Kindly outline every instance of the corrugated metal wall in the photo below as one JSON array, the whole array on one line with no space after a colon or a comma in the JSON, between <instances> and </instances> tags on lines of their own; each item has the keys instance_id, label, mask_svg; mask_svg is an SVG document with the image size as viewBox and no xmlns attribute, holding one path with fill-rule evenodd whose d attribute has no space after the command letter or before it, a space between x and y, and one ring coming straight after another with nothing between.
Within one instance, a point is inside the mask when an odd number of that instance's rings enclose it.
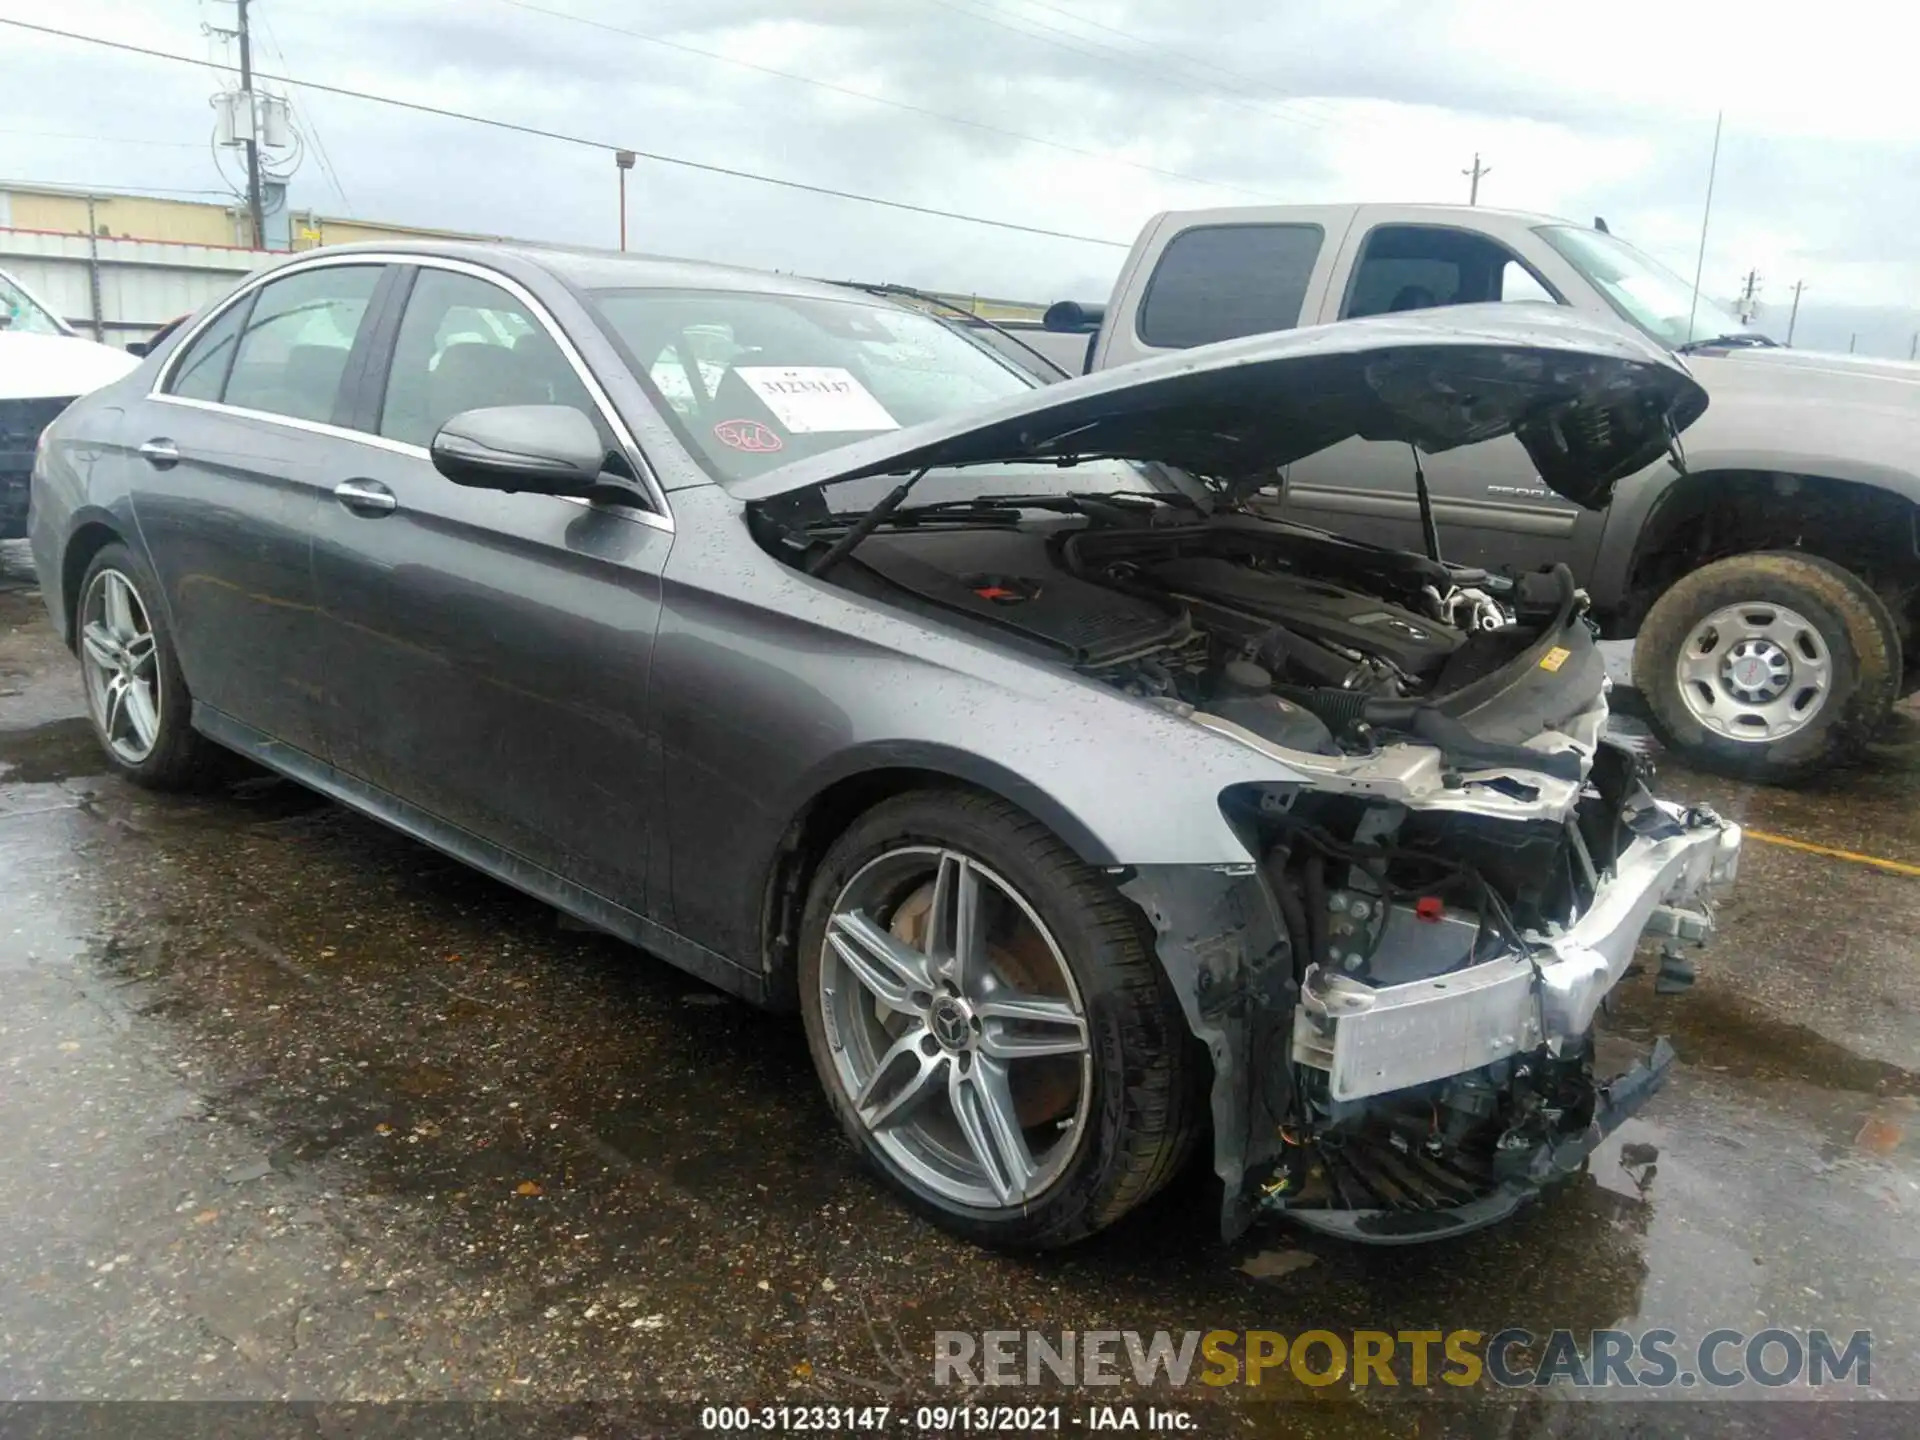
<instances>
[{"instance_id":1,"label":"corrugated metal wall","mask_svg":"<svg viewBox=\"0 0 1920 1440\"><path fill-rule=\"evenodd\" d=\"M195 310L226 291L252 270L284 257L230 247L0 229L0 269L5 269L42 298L79 332L113 345L146 338L172 318Z\"/></svg>"}]
</instances>

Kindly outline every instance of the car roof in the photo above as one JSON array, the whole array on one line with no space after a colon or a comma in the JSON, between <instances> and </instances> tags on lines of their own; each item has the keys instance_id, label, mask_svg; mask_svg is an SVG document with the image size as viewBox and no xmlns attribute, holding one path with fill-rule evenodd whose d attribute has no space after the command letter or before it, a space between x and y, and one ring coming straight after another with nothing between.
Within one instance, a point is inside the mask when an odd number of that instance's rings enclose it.
<instances>
[{"instance_id":1,"label":"car roof","mask_svg":"<svg viewBox=\"0 0 1920 1440\"><path fill-rule=\"evenodd\" d=\"M845 287L784 274L681 258L514 242L408 240L391 242L367 242L299 252L299 260L369 254L460 260L482 264L504 260L540 268L579 289L715 289L845 300L852 298Z\"/></svg>"}]
</instances>

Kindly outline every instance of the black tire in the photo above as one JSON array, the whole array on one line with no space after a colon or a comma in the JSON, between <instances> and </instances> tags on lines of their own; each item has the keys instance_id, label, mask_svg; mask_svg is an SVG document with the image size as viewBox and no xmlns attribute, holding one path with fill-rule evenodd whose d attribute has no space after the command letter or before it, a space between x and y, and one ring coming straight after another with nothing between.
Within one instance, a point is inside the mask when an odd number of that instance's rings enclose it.
<instances>
[{"instance_id":1,"label":"black tire","mask_svg":"<svg viewBox=\"0 0 1920 1440\"><path fill-rule=\"evenodd\" d=\"M1636 636L1632 675L1658 737L1685 762L1715 773L1774 784L1802 781L1859 755L1885 721L1898 694L1902 663L1898 632L1889 608L1863 581L1833 561L1796 552L1762 552L1723 559L1683 577L1655 602ZM1797 612L1816 630L1830 657L1831 681L1818 709L1800 730L1772 741L1744 740L1708 729L1687 705L1675 667L1693 629L1723 608L1751 603L1758 609L1774 604Z\"/></svg>"},{"instance_id":2,"label":"black tire","mask_svg":"<svg viewBox=\"0 0 1920 1440\"><path fill-rule=\"evenodd\" d=\"M89 717L107 762L114 772L143 787L161 791L191 790L213 785L226 774L227 753L191 728L192 700L184 680L160 597L160 585L144 562L126 546L117 542L104 546L91 561L79 587L74 619L74 648L86 664L80 633L89 596L105 572L116 572L132 586L153 639L153 660L159 675L157 736L147 756L131 762L109 742L89 690Z\"/></svg>"},{"instance_id":3,"label":"black tire","mask_svg":"<svg viewBox=\"0 0 1920 1440\"><path fill-rule=\"evenodd\" d=\"M999 798L959 788L916 791L885 800L854 822L830 847L812 877L803 917L798 983L808 1043L821 1083L845 1132L870 1167L916 1211L961 1238L998 1248L1037 1249L1066 1245L1109 1225L1154 1194L1181 1170L1202 1127L1204 1061L1158 962L1144 916L1039 822ZM1078 1146L1056 1180L1038 1195L1015 1207L990 1210L961 1206L919 1187L873 1140L836 1075L823 1020L820 979L828 915L848 881L878 856L911 845L932 845L961 852L1010 881L1038 914L1066 957L1085 1010L1092 1061L1090 1104Z\"/></svg>"}]
</instances>

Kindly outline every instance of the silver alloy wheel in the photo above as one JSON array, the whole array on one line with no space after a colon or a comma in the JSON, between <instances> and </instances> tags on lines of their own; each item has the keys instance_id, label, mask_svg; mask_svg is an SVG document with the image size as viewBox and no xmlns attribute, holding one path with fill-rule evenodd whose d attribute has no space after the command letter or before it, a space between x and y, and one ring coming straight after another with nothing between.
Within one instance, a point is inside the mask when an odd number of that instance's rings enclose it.
<instances>
[{"instance_id":1,"label":"silver alloy wheel","mask_svg":"<svg viewBox=\"0 0 1920 1440\"><path fill-rule=\"evenodd\" d=\"M1687 636L1676 662L1676 675L1682 700L1693 717L1712 731L1736 740L1763 743L1781 740L1805 728L1822 710L1831 690L1833 667L1826 640L1806 618L1789 608L1768 601L1721 607L1699 622Z\"/></svg>"},{"instance_id":2,"label":"silver alloy wheel","mask_svg":"<svg viewBox=\"0 0 1920 1440\"><path fill-rule=\"evenodd\" d=\"M949 1204L990 1211L1031 1203L1059 1179L1082 1143L1092 1091L1092 1053L1082 999L1061 950L1030 904L1006 881L967 855L940 847L918 846L893 850L871 861L849 880L832 906L820 963L820 1011L838 1082L874 1142L916 1187Z\"/></svg>"},{"instance_id":3,"label":"silver alloy wheel","mask_svg":"<svg viewBox=\"0 0 1920 1440\"><path fill-rule=\"evenodd\" d=\"M132 581L120 571L105 568L94 576L81 605L81 646L83 674L91 715L104 744L123 762L137 766L150 756L160 736L161 680L154 633L145 605Z\"/></svg>"}]
</instances>

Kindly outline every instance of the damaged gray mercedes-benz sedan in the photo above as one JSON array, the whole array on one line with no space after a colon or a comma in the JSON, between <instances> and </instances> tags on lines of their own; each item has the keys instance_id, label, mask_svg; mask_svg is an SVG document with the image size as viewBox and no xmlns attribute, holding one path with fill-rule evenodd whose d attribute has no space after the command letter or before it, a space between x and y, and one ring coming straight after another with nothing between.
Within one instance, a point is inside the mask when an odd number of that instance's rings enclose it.
<instances>
[{"instance_id":1,"label":"damaged gray mercedes-benz sedan","mask_svg":"<svg viewBox=\"0 0 1920 1440\"><path fill-rule=\"evenodd\" d=\"M1381 550L1285 520L1284 467L1352 436L1406 442L1415 486L1419 455L1511 434L1553 490L1597 509L1618 478L1671 455L1706 401L1679 361L1636 336L1562 313L1465 308L1231 342L1046 388L937 319L850 291L715 267L489 246L330 249L261 274L49 428L37 455L30 534L50 610L78 656L108 762L141 784L198 783L237 750L748 998L799 1010L831 1109L886 1183L948 1229L998 1245L1060 1245L1103 1227L1156 1191L1204 1140L1223 1187L1226 1232L1270 1212L1364 1241L1420 1241L1488 1224L1572 1169L1663 1080L1670 1049L1613 1078L1594 1071L1593 1019L1645 933L1698 944L1739 852L1739 828L1649 795L1634 754L1606 740L1607 680L1567 570L1501 577L1446 564L1429 514L1427 555Z\"/></svg>"}]
</instances>

